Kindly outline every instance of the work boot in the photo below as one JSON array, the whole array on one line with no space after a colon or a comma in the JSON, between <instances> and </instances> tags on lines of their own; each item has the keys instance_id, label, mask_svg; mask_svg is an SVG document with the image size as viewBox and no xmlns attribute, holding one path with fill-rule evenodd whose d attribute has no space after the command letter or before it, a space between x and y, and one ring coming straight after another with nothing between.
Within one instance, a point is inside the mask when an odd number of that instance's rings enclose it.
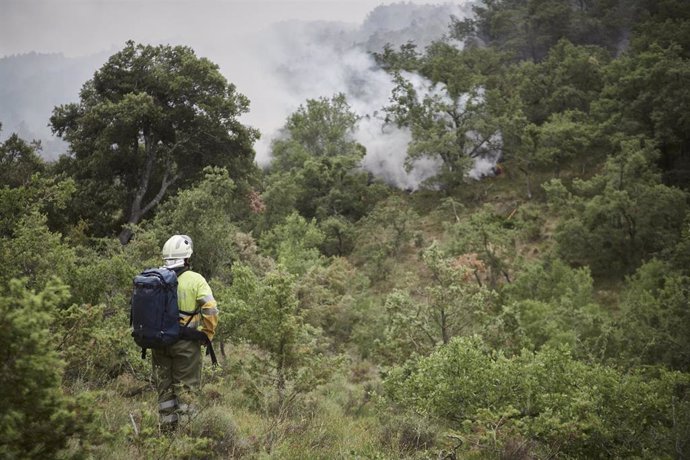
<instances>
[{"instance_id":1,"label":"work boot","mask_svg":"<svg viewBox=\"0 0 690 460\"><path fill-rule=\"evenodd\" d=\"M177 429L179 421L179 417L177 413L173 413L160 417L160 430L162 434L169 435L175 433Z\"/></svg>"}]
</instances>

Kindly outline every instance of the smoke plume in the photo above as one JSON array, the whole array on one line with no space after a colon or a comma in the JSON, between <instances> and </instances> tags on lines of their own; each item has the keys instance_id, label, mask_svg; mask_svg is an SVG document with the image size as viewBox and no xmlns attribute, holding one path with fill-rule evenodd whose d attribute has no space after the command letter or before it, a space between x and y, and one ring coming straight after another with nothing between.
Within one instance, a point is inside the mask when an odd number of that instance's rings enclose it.
<instances>
[{"instance_id":1,"label":"smoke plume","mask_svg":"<svg viewBox=\"0 0 690 460\"><path fill-rule=\"evenodd\" d=\"M368 149L362 166L390 183L403 188L417 188L422 180L434 174L438 165L432 160L418 161L410 172L403 168L410 132L383 123L381 111L390 101L393 84L390 75L378 68L370 53L381 50L387 42L395 48L412 40L421 50L447 33L452 16L465 17L470 14L469 0L465 4L421 5L409 2L370 7L364 20L352 21L355 10L365 3L276 1L263 14L254 4L230 1L208 1L200 9L197 3L182 0L141 3L133 19L130 11L133 4L120 0L101 0L98 5L78 0L67 0L59 6L44 0L12 2L0 24L7 34L0 42L0 53L23 52L28 48L44 54L0 57L0 120L3 124L3 138L20 129L48 141L43 144L63 148L65 144L53 143L47 125L53 106L78 101L78 89L106 59L129 39L144 43L186 45L219 65L222 73L251 101L250 110L241 120L261 131L262 137L255 147L259 165L266 166L270 161L271 141L277 136L287 117L309 98L329 97L342 92L355 112L362 118L355 138ZM17 30L11 18L30 14L33 21L51 32L44 35ZM29 63L22 72L13 72L20 61ZM48 157L55 157L58 152L45 151ZM160 3L165 3L165 11L161 14ZM351 22L341 22L333 17L344 18Z\"/></svg>"}]
</instances>

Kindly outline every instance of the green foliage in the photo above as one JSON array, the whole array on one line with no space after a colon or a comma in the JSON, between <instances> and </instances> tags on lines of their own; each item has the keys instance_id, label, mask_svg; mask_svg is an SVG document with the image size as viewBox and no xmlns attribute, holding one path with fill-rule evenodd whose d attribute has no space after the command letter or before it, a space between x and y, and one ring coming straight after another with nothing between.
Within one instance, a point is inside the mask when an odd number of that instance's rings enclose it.
<instances>
[{"instance_id":1,"label":"green foliage","mask_svg":"<svg viewBox=\"0 0 690 460\"><path fill-rule=\"evenodd\" d=\"M125 373L129 373L143 380L148 380L151 373L150 360L141 360L141 350L133 344L129 322L129 311L125 308L126 302L122 302L117 308L109 308L104 305L76 304L60 309L59 314L55 321L53 330L55 346L65 363L64 383L77 387L97 389Z\"/></svg>"},{"instance_id":2,"label":"green foliage","mask_svg":"<svg viewBox=\"0 0 690 460\"><path fill-rule=\"evenodd\" d=\"M455 36L462 39L478 39L493 47L509 53L518 59L540 61L560 39L565 38L577 44L595 44L614 52L630 26L636 2L621 3L614 0L585 0L574 2L565 2L557 0L488 0L473 6L476 18L462 21L455 20L453 30Z\"/></svg>"},{"instance_id":3,"label":"green foliage","mask_svg":"<svg viewBox=\"0 0 690 460\"><path fill-rule=\"evenodd\" d=\"M324 220L331 216L355 221L371 208L380 193L380 187L375 184L369 184L368 174L360 170L360 163L365 153L364 147L355 141L353 135L359 118L350 108L343 93L329 99L325 98L307 100L306 106L301 106L287 120L284 130L284 137L275 141L272 146L273 160L264 198L267 205L267 227L280 220L280 216L288 215L294 207L305 217Z\"/></svg>"},{"instance_id":4,"label":"green foliage","mask_svg":"<svg viewBox=\"0 0 690 460\"><path fill-rule=\"evenodd\" d=\"M228 279L231 265L237 258L234 236L237 231L237 217L242 207L239 199L236 185L225 168L209 167L204 168L204 178L192 187L181 191L160 206L159 211L149 227L158 235L160 245L173 234L186 234L192 238L194 245L194 254L191 262L195 269L208 278L218 277L222 279Z\"/></svg>"},{"instance_id":5,"label":"green foliage","mask_svg":"<svg viewBox=\"0 0 690 460\"><path fill-rule=\"evenodd\" d=\"M535 444L540 451L563 456L586 457L672 456L683 450L685 433L677 428L687 429L688 375L662 371L656 376L624 374L610 368L578 362L566 351L548 348L536 353L529 352L510 358L489 350L477 339L457 338L428 357L408 362L405 366L393 369L384 383L388 397L395 403L444 420L455 430L465 444L487 445L491 439L486 431L489 422L494 428L492 443L506 444L516 432Z\"/></svg>"},{"instance_id":6,"label":"green foliage","mask_svg":"<svg viewBox=\"0 0 690 460\"><path fill-rule=\"evenodd\" d=\"M432 324L436 326L436 332L430 335L441 338L440 343L447 344L453 336L468 334L472 329L478 328L485 322L485 316L490 312L491 302L491 293L477 284L469 275L470 268L456 265L454 260L450 258L440 250L436 244L432 244L423 254L424 263L431 273L431 284L425 288L426 301L429 308L429 314Z\"/></svg>"},{"instance_id":7,"label":"green foliage","mask_svg":"<svg viewBox=\"0 0 690 460\"><path fill-rule=\"evenodd\" d=\"M39 147L13 136L0 144L0 258L6 262L0 281L0 315L5 321L0 428L0 457L17 458L199 458L646 458L687 457L690 437L688 310L690 239L687 194L671 185L686 186L687 152L687 6L680 0L620 2L616 0L487 0L477 4L477 17L455 24L452 33L467 39L464 49L444 39L421 51L411 42L395 51L389 46L373 56L395 79L387 121L411 129L407 166L423 156L440 162L439 188L395 195L360 168L365 149L353 137L359 120L342 95L308 100L287 119L282 136L273 142L274 161L265 173L253 167L251 145L257 133L236 121L249 104L208 60L198 58L188 47L125 45L85 84L78 103L57 107L52 127L70 142L71 154L50 166L38 159ZM209 279L222 314L215 340L222 355L220 368L205 369L201 412L173 436L160 436L149 361L141 360L127 328L132 275L160 262L160 245L173 233L190 234L195 241L194 267ZM500 176L479 181L465 180L474 157L500 155ZM546 183L547 204L536 186L554 176L560 179ZM114 235L124 223L120 241L93 235Z\"/></svg>"},{"instance_id":8,"label":"green foliage","mask_svg":"<svg viewBox=\"0 0 690 460\"><path fill-rule=\"evenodd\" d=\"M430 452L437 443L439 436L439 427L426 418L410 413L403 413L401 414L394 414L382 420L382 431L380 435L380 441L385 446L389 446L393 451L397 451L406 456L410 456L415 459L418 453L426 451Z\"/></svg>"},{"instance_id":9,"label":"green foliage","mask_svg":"<svg viewBox=\"0 0 690 460\"><path fill-rule=\"evenodd\" d=\"M45 164L38 153L40 150L40 144L35 142L30 144L21 139L17 134L12 134L9 138L0 144L0 187L8 186L12 188L28 184L31 180L34 174L43 172L45 168Z\"/></svg>"},{"instance_id":10,"label":"green foliage","mask_svg":"<svg viewBox=\"0 0 690 460\"><path fill-rule=\"evenodd\" d=\"M507 324L515 324L517 337L514 342L535 351L545 346L557 347L562 346L571 350L574 355L585 358L593 356L601 356L606 345L610 320L594 299L593 281L587 268L572 269L558 259L526 265L511 284L506 285L502 291L503 301L505 306L504 313L512 318Z\"/></svg>"},{"instance_id":11,"label":"green foliage","mask_svg":"<svg viewBox=\"0 0 690 460\"><path fill-rule=\"evenodd\" d=\"M619 318L616 329L617 347L611 350L611 357L627 366L635 366L660 364L686 372L690 370L689 338L680 325L685 324L690 320L690 312L688 308L688 294L690 287L690 279L673 271L667 263L657 260L652 260L639 268L634 275L626 280L626 287L622 295Z\"/></svg>"},{"instance_id":12,"label":"green foliage","mask_svg":"<svg viewBox=\"0 0 690 460\"><path fill-rule=\"evenodd\" d=\"M511 263L514 258L514 244L515 232L510 223L487 207L476 211L467 218L455 223L448 225L446 231L450 234L449 251L456 255L474 254L484 264L489 276L489 287L495 290L501 278L510 281L508 271Z\"/></svg>"},{"instance_id":13,"label":"green foliage","mask_svg":"<svg viewBox=\"0 0 690 460\"><path fill-rule=\"evenodd\" d=\"M46 177L36 174L25 184L15 187L0 187L0 236L10 237L15 233L17 222L23 216L36 212L49 216L51 221L63 221L59 217L64 211L75 189L75 182L71 179L64 180L54 177Z\"/></svg>"},{"instance_id":14,"label":"green foliage","mask_svg":"<svg viewBox=\"0 0 690 460\"><path fill-rule=\"evenodd\" d=\"M237 427L232 416L223 407L213 406L205 409L192 421L191 428L192 439L199 440L204 439L211 445L204 445L199 449L200 455L207 455L211 452L219 457L244 453L238 438Z\"/></svg>"},{"instance_id":15,"label":"green foliage","mask_svg":"<svg viewBox=\"0 0 690 460\"><path fill-rule=\"evenodd\" d=\"M495 151L496 143L498 139L498 121L492 114L484 96L484 88L476 84L463 87L463 91L457 90L445 83L431 82L434 86L425 93L423 88L419 88L398 72L394 77L395 85L391 98L392 104L384 108L388 120L400 127L408 127L412 135L405 164L406 168L412 169L415 161L424 158L438 160L442 166L434 181L444 186L455 187L462 183L471 166L471 159L477 157L486 152Z\"/></svg>"},{"instance_id":16,"label":"green foliage","mask_svg":"<svg viewBox=\"0 0 690 460\"><path fill-rule=\"evenodd\" d=\"M398 51L394 50L390 43L386 43L383 49L380 53L374 52L372 54L378 65L382 68L388 71L398 71L402 70L411 71L416 71L419 67L420 54L417 50L417 46L413 41L409 41L405 44L401 45Z\"/></svg>"},{"instance_id":17,"label":"green foliage","mask_svg":"<svg viewBox=\"0 0 690 460\"><path fill-rule=\"evenodd\" d=\"M321 246L321 252L327 256L345 256L351 253L354 247L355 231L355 225L350 221L340 216L330 216L319 223L319 227L324 235L324 240Z\"/></svg>"},{"instance_id":18,"label":"green foliage","mask_svg":"<svg viewBox=\"0 0 690 460\"><path fill-rule=\"evenodd\" d=\"M598 98L604 86L607 67L612 58L602 49L594 46L577 46L566 40L562 40L550 49L544 61L538 63L526 62L517 67L518 88L527 119L538 125L544 122L551 114L569 111L589 112L590 104Z\"/></svg>"},{"instance_id":19,"label":"green foliage","mask_svg":"<svg viewBox=\"0 0 690 460\"><path fill-rule=\"evenodd\" d=\"M263 234L260 241L263 249L269 254L291 274L302 275L311 267L322 263L323 257L318 248L323 243L325 236L317 225L315 220L308 221L297 213L293 212L286 218L284 223L276 226L268 232Z\"/></svg>"},{"instance_id":20,"label":"green foliage","mask_svg":"<svg viewBox=\"0 0 690 460\"><path fill-rule=\"evenodd\" d=\"M236 341L246 341L259 347L267 356L263 359L259 358L258 366L254 369L254 378L272 382L281 403L285 400L288 389L295 394L310 390L330 372L323 356L320 343L320 332L305 323L298 309L299 304L295 294L294 277L282 271L268 272L264 278L260 279L246 266L238 265L235 269L233 285L224 295L228 313L223 320L229 322L229 335Z\"/></svg>"},{"instance_id":21,"label":"green foliage","mask_svg":"<svg viewBox=\"0 0 690 460\"><path fill-rule=\"evenodd\" d=\"M254 167L252 144L258 133L238 123L237 117L248 110L248 100L227 83L216 65L203 58L198 58L190 48L184 47L136 45L130 41L125 48L112 56L82 88L79 102L56 107L51 118L52 130L70 143L72 155L61 160L60 169L77 179L78 189L70 208L74 220L84 218L95 233L108 236L123 223L135 224L156 207L166 195L197 180L204 166L212 165L228 167L236 178L246 182ZM121 242L126 243L131 236L130 229L119 234Z\"/></svg>"},{"instance_id":22,"label":"green foliage","mask_svg":"<svg viewBox=\"0 0 690 460\"><path fill-rule=\"evenodd\" d=\"M629 135L642 135L655 141L662 155L662 165L671 171L669 177L671 183L686 186L687 178L678 167L688 162L685 156L690 144L690 118L685 108L690 104L690 92L687 85L690 80L689 56L683 54L683 50L680 45L672 44L665 48L655 45L637 55L626 55L615 61L609 66L607 83L597 107L598 116L605 122L605 127L612 132L620 131Z\"/></svg>"},{"instance_id":23,"label":"green foliage","mask_svg":"<svg viewBox=\"0 0 690 460\"><path fill-rule=\"evenodd\" d=\"M0 240L0 252L3 260L8 262L5 266L0 279L6 283L10 278L29 277L28 286L33 289L43 289L53 277L58 277L63 280L68 280L76 259L74 249L63 242L60 234L52 232L47 228L47 218L38 212L34 211L19 218L14 229L14 237Z\"/></svg>"},{"instance_id":24,"label":"green foliage","mask_svg":"<svg viewBox=\"0 0 690 460\"><path fill-rule=\"evenodd\" d=\"M574 194L567 191L559 181L553 181L545 187L552 203L564 217L557 230L558 252L568 262L579 265L589 265L593 274L613 276L632 272L643 260L676 243L680 237L680 229L687 207L685 194L680 190L660 184L658 175L651 163L655 152L652 148L631 142L624 144L622 153L614 157L610 157L601 173L589 180L578 180L573 183Z\"/></svg>"},{"instance_id":25,"label":"green foliage","mask_svg":"<svg viewBox=\"0 0 690 460\"><path fill-rule=\"evenodd\" d=\"M67 279L71 287L71 300L78 304L103 305L108 311L124 310L129 301L131 293L131 284L133 277L145 267L151 267L160 265L158 242L153 235L147 234L142 230L137 234L137 239L124 248L116 240L107 240L99 241L99 247L76 246L77 258L72 270Z\"/></svg>"},{"instance_id":26,"label":"green foliage","mask_svg":"<svg viewBox=\"0 0 690 460\"><path fill-rule=\"evenodd\" d=\"M55 281L47 283L38 294L28 289L23 281L12 280L0 298L0 315L3 319L3 333L0 339L3 351L2 368L0 375L0 403L3 409L0 419L0 455L4 458L41 458L54 457L64 450L72 437L81 436L83 441L87 440L86 436L91 430L92 412L80 401L66 395L61 388L62 372L62 362L52 346L52 337L49 328L57 312L56 307L68 298L67 286Z\"/></svg>"},{"instance_id":27,"label":"green foliage","mask_svg":"<svg viewBox=\"0 0 690 460\"><path fill-rule=\"evenodd\" d=\"M640 15L640 19L635 25L635 32L631 41L631 49L637 52L642 52L656 46L666 48L673 44L683 47L684 57L690 57L690 12L683 0L661 0L655 1L645 0L641 2L644 8L644 13Z\"/></svg>"},{"instance_id":28,"label":"green foliage","mask_svg":"<svg viewBox=\"0 0 690 460\"><path fill-rule=\"evenodd\" d=\"M526 62L511 66L505 77L500 79L497 85L502 95L508 94L512 96L501 112L500 122L503 145L503 160L509 168L515 168L524 174L527 182L527 197L531 199L535 188L533 182L538 173L547 171L558 177L562 170L580 166L582 173L594 167L610 149L610 141L603 133L596 119L590 116L590 106L596 102L602 91L606 66L610 59L606 52L596 47L576 46L567 41L563 40L551 49L546 59L541 63Z\"/></svg>"},{"instance_id":29,"label":"green foliage","mask_svg":"<svg viewBox=\"0 0 690 460\"><path fill-rule=\"evenodd\" d=\"M324 332L325 337L329 339L333 348L340 350L351 345L353 331L362 320L365 313L357 309L356 299L368 288L368 281L347 259L338 257L332 259L328 265L324 266L317 265L308 271L304 276L297 280L297 295L301 312L307 323Z\"/></svg>"},{"instance_id":30,"label":"green foliage","mask_svg":"<svg viewBox=\"0 0 690 460\"><path fill-rule=\"evenodd\" d=\"M280 139L274 142L273 149L274 160L273 167L283 171L302 167L306 159L310 157L336 157L341 156L359 158L362 154L362 147L353 140L352 135L359 118L353 113L347 103L345 95L341 93L330 98L308 99L305 106L300 106L295 113L289 116L284 129L288 136L285 140Z\"/></svg>"},{"instance_id":31,"label":"green foliage","mask_svg":"<svg viewBox=\"0 0 690 460\"><path fill-rule=\"evenodd\" d=\"M356 260L364 262L369 266L371 271L368 275L373 279L385 278L391 269L391 265L402 253L413 237L413 225L419 215L404 202L400 197L392 196L376 205L372 212L359 223L356 242L356 249L353 256Z\"/></svg>"},{"instance_id":32,"label":"green foliage","mask_svg":"<svg viewBox=\"0 0 690 460\"><path fill-rule=\"evenodd\" d=\"M395 291L387 296L385 302L386 317L384 330L378 344L379 351L387 362L397 362L415 354L426 355L440 344L447 344L453 337L481 332L486 324L493 305L492 294L485 288L477 284L468 267L459 265L440 250L438 244L434 243L425 250L422 257L429 277L425 287L415 296L402 291Z\"/></svg>"}]
</instances>

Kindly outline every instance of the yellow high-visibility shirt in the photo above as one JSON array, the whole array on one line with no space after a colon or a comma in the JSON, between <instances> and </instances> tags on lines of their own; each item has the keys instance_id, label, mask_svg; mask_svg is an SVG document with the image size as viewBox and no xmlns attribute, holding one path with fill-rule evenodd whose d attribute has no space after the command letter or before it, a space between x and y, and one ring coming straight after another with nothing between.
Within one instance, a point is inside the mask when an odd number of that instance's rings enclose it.
<instances>
[{"instance_id":1,"label":"yellow high-visibility shirt","mask_svg":"<svg viewBox=\"0 0 690 460\"><path fill-rule=\"evenodd\" d=\"M210 287L203 276L193 271L187 270L178 276L178 307L181 313L179 320L181 325L186 325L195 329L199 329L207 335L209 339L213 339L217 325L219 311ZM200 310L200 314L194 314L190 319L190 314Z\"/></svg>"}]
</instances>

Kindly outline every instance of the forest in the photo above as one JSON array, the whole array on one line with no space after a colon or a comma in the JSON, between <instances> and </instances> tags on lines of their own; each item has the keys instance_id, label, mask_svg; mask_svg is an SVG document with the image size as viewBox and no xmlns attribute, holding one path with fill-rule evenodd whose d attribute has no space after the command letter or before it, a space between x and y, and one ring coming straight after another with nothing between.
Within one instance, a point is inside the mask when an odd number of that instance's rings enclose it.
<instances>
[{"instance_id":1,"label":"forest","mask_svg":"<svg viewBox=\"0 0 690 460\"><path fill-rule=\"evenodd\" d=\"M46 114L52 131L69 144L69 152L51 163L40 157L40 144L13 134L0 144L0 316L3 326L0 386L0 458L220 458L294 458L411 459L690 458L690 4L684 0L483 0L475 3L472 19L448 18L448 35L421 50L414 42L373 53L374 61L396 82L388 105L379 109L387 124L410 132L406 166L429 160L438 168L417 190L397 190L360 166L366 150L352 135L361 119L341 93L306 100L286 120L266 168L256 165L254 145L261 133L239 121L252 104L215 64L188 47L127 42L84 83L78 99ZM129 319L133 277L145 268L160 266L162 244L173 234L189 234L194 242L193 268L209 280L221 314L215 342L219 366L206 357L197 414L171 436L160 432L151 365L132 340ZM470 174L480 160L493 166L478 179Z\"/></svg>"}]
</instances>

